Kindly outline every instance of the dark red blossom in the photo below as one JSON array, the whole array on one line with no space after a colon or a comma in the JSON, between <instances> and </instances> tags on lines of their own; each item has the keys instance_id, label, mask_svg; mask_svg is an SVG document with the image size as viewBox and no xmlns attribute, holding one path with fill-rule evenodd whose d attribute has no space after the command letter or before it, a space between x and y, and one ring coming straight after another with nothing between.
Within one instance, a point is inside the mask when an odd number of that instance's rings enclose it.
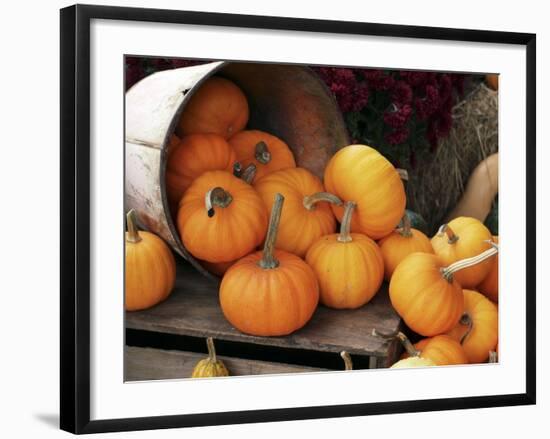
<instances>
[{"instance_id":1,"label":"dark red blossom","mask_svg":"<svg viewBox=\"0 0 550 439\"><path fill-rule=\"evenodd\" d=\"M425 96L417 98L415 102L415 106L417 117L421 121L425 120L437 111L440 103L439 95L439 91L437 87L433 85L426 85L425 90Z\"/></svg>"},{"instance_id":2,"label":"dark red blossom","mask_svg":"<svg viewBox=\"0 0 550 439\"><path fill-rule=\"evenodd\" d=\"M406 126L402 126L402 127L395 129L392 131L386 134L385 139L390 145L396 145L404 143L408 138L409 136L409 130Z\"/></svg>"},{"instance_id":3,"label":"dark red blossom","mask_svg":"<svg viewBox=\"0 0 550 439\"><path fill-rule=\"evenodd\" d=\"M384 113L384 122L389 126L393 128L397 128L401 127L406 124L410 117L412 113L412 108L410 104L405 104L399 107L393 103L388 110Z\"/></svg>"},{"instance_id":4,"label":"dark red blossom","mask_svg":"<svg viewBox=\"0 0 550 439\"><path fill-rule=\"evenodd\" d=\"M368 84L364 81L359 81L352 69L325 67L315 69L319 75L327 85L334 95L342 112L359 111L366 106L368 102L369 92Z\"/></svg>"},{"instance_id":5,"label":"dark red blossom","mask_svg":"<svg viewBox=\"0 0 550 439\"><path fill-rule=\"evenodd\" d=\"M366 70L362 72L365 79L368 83L371 88L378 91L385 91L389 90L393 87L395 83L395 79L391 75L384 72L380 70Z\"/></svg>"},{"instance_id":6,"label":"dark red blossom","mask_svg":"<svg viewBox=\"0 0 550 439\"><path fill-rule=\"evenodd\" d=\"M401 104L410 104L412 101L413 91L410 85L406 82L402 80L395 81L394 87L392 91L391 98L394 103L398 105Z\"/></svg>"}]
</instances>

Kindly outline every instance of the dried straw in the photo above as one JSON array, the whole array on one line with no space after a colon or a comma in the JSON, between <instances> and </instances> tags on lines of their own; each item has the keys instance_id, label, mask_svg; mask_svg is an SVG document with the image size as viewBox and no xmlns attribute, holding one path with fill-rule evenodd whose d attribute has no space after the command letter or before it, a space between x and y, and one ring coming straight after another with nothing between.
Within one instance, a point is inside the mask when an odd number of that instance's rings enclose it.
<instances>
[{"instance_id":1,"label":"dried straw","mask_svg":"<svg viewBox=\"0 0 550 439\"><path fill-rule=\"evenodd\" d=\"M409 181L407 185L408 208L420 213L426 220L433 234L441 224L446 216L456 205L462 194L470 174L477 164L490 154L498 151L498 94L481 83L453 109L453 127L448 137L442 140L431 162L427 164L421 164L414 170L409 170Z\"/></svg>"}]
</instances>

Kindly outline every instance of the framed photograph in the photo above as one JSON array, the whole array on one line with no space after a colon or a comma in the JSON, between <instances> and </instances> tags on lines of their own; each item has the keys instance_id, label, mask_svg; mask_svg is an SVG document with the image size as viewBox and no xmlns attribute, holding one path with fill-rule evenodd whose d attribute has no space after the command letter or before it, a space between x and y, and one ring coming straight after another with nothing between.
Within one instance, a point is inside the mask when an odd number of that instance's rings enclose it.
<instances>
[{"instance_id":1,"label":"framed photograph","mask_svg":"<svg viewBox=\"0 0 550 439\"><path fill-rule=\"evenodd\" d=\"M61 428L74 433L87 433L535 404L535 135L535 34L165 10L76 5L61 10Z\"/></svg>"}]
</instances>

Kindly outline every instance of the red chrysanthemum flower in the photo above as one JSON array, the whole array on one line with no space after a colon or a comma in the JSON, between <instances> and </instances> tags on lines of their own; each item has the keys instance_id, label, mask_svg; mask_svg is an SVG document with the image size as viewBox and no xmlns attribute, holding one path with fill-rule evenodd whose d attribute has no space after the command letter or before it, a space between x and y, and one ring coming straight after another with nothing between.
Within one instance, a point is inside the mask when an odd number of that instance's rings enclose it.
<instances>
[{"instance_id":1,"label":"red chrysanthemum flower","mask_svg":"<svg viewBox=\"0 0 550 439\"><path fill-rule=\"evenodd\" d=\"M394 145L398 145L404 143L408 138L410 133L408 128L405 126L401 127L393 130L385 135L385 139L389 144Z\"/></svg>"},{"instance_id":2,"label":"red chrysanthemum flower","mask_svg":"<svg viewBox=\"0 0 550 439\"><path fill-rule=\"evenodd\" d=\"M409 104L405 104L400 107L394 104L392 104L389 109L384 112L384 122L388 125L393 128L397 128L401 127L406 124L410 117L412 113L412 108Z\"/></svg>"}]
</instances>

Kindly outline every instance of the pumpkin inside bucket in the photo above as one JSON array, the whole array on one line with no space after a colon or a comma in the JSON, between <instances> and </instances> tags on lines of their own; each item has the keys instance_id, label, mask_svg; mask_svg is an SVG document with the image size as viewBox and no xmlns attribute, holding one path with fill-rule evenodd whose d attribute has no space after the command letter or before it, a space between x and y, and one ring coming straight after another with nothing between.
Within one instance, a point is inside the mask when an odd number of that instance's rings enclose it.
<instances>
[{"instance_id":1,"label":"pumpkin inside bucket","mask_svg":"<svg viewBox=\"0 0 550 439\"><path fill-rule=\"evenodd\" d=\"M246 129L256 129L275 135L286 143L293 153L297 166L304 167L321 178L326 164L337 150L349 143L348 133L341 114L333 97L324 84L309 67L291 65L220 62L164 71L152 74L133 86L126 94L126 209L136 209L144 227L161 236L178 253L186 259L203 274L209 274L201 265L184 247L175 226L166 193L167 150L180 118L192 96L209 77L216 76L228 79L237 85L245 94L249 107L249 119Z\"/></svg>"}]
</instances>

